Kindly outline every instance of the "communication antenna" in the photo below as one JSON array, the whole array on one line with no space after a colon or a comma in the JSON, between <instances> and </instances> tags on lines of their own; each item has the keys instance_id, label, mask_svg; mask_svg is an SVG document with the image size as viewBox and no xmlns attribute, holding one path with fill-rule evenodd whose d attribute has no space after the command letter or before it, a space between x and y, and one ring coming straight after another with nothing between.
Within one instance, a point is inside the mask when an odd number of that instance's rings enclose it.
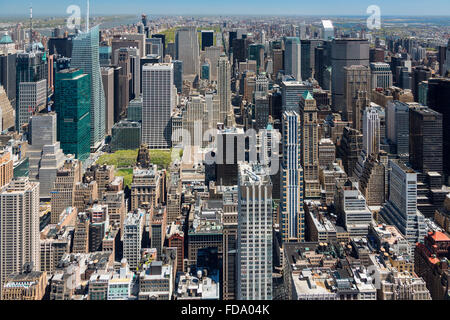
<instances>
[{"instance_id":1,"label":"communication antenna","mask_svg":"<svg viewBox=\"0 0 450 320\"><path fill-rule=\"evenodd\" d=\"M33 26L32 21L32 4L30 4L30 37L29 35L30 48L32 45L32 30Z\"/></svg>"},{"instance_id":2,"label":"communication antenna","mask_svg":"<svg viewBox=\"0 0 450 320\"><path fill-rule=\"evenodd\" d=\"M89 8L90 10L89 6L90 4L89 0L87 0L87 11L86 26L86 32L89 32Z\"/></svg>"}]
</instances>

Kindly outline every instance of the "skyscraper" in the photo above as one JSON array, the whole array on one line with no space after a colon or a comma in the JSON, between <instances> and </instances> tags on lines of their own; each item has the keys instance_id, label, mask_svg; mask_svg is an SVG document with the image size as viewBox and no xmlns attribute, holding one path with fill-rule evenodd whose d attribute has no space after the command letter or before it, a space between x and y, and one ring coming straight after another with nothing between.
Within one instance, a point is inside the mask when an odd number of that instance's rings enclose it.
<instances>
[{"instance_id":1,"label":"skyscraper","mask_svg":"<svg viewBox=\"0 0 450 320\"><path fill-rule=\"evenodd\" d=\"M183 88L183 61L178 60L174 60L172 61L174 68L174 77L173 75L174 81L174 85L175 85L177 89L177 93L181 93Z\"/></svg>"},{"instance_id":2,"label":"skyscraper","mask_svg":"<svg viewBox=\"0 0 450 320\"><path fill-rule=\"evenodd\" d=\"M294 111L285 111L282 116L282 125L283 131L282 138L283 154L281 188L281 233L283 242L296 241L305 241L305 227L303 203L304 187L303 170L301 164L301 127L300 116Z\"/></svg>"},{"instance_id":3,"label":"skyscraper","mask_svg":"<svg viewBox=\"0 0 450 320\"><path fill-rule=\"evenodd\" d=\"M101 67L102 82L105 95L105 135L111 135L113 124L114 126L114 68L110 67Z\"/></svg>"},{"instance_id":4,"label":"skyscraper","mask_svg":"<svg viewBox=\"0 0 450 320\"><path fill-rule=\"evenodd\" d=\"M442 128L443 124L441 114L427 107L420 106L410 108L409 114L410 126L409 144L410 148L410 163L413 169L425 174L429 172L437 172L442 175L443 173L443 132Z\"/></svg>"},{"instance_id":5,"label":"skyscraper","mask_svg":"<svg viewBox=\"0 0 450 320\"><path fill-rule=\"evenodd\" d=\"M90 127L90 87L89 76L83 73L78 69L66 69L56 73L55 110L57 114L57 135L64 153L69 154L74 154L77 159L83 161L89 157L90 151L90 136L91 132Z\"/></svg>"},{"instance_id":6,"label":"skyscraper","mask_svg":"<svg viewBox=\"0 0 450 320\"><path fill-rule=\"evenodd\" d=\"M19 87L19 92L17 108L16 113L16 127L18 131L22 132L22 126L29 123L30 118L35 112L39 112L45 108L47 101L47 79L41 79L40 81L34 82L20 82Z\"/></svg>"},{"instance_id":7,"label":"skyscraper","mask_svg":"<svg viewBox=\"0 0 450 320\"><path fill-rule=\"evenodd\" d=\"M41 198L50 198L50 192L53 188L53 184L56 178L56 172L64 164L64 154L60 147L60 143L57 139L57 114L53 113L41 114L37 114L31 117L31 145L28 146L27 153L29 160L29 175L30 181L40 181L39 193Z\"/></svg>"},{"instance_id":8,"label":"skyscraper","mask_svg":"<svg viewBox=\"0 0 450 320\"><path fill-rule=\"evenodd\" d=\"M142 111L142 142L147 144L149 148L164 149L171 147L171 114L174 103L173 73L174 71L173 64L169 63L161 63L159 64L147 64L143 66L142 79L143 98Z\"/></svg>"},{"instance_id":9,"label":"skyscraper","mask_svg":"<svg viewBox=\"0 0 450 320\"><path fill-rule=\"evenodd\" d=\"M304 180L305 198L320 198L319 167L318 147L319 143L319 132L318 134L319 125L317 113L318 112L315 100L309 91L305 91L300 99L301 139L300 143L301 147L301 161L304 173Z\"/></svg>"},{"instance_id":10,"label":"skyscraper","mask_svg":"<svg viewBox=\"0 0 450 320\"><path fill-rule=\"evenodd\" d=\"M183 61L183 75L198 75L200 70L199 61L199 46L197 34L197 30L195 26L188 26L180 28L176 32L175 40L176 50L176 54L177 60Z\"/></svg>"},{"instance_id":11,"label":"skyscraper","mask_svg":"<svg viewBox=\"0 0 450 320\"><path fill-rule=\"evenodd\" d=\"M292 75L297 81L301 81L301 51L300 42L299 38L295 37L286 37L285 40L284 66L285 75Z\"/></svg>"},{"instance_id":12,"label":"skyscraper","mask_svg":"<svg viewBox=\"0 0 450 320\"><path fill-rule=\"evenodd\" d=\"M229 126L233 124L228 121L232 114L231 93L231 67L227 57L224 54L220 56L218 64L218 94L220 102L220 121Z\"/></svg>"},{"instance_id":13,"label":"skyscraper","mask_svg":"<svg viewBox=\"0 0 450 320\"><path fill-rule=\"evenodd\" d=\"M300 98L304 93L304 92L308 91L313 92L313 86L311 82L305 81L283 81L281 85L282 101L282 111L294 111L299 112L299 106Z\"/></svg>"},{"instance_id":14,"label":"skyscraper","mask_svg":"<svg viewBox=\"0 0 450 320\"><path fill-rule=\"evenodd\" d=\"M105 96L102 83L99 59L99 27L95 26L87 32L79 34L76 38L73 39L73 47L71 65L72 68L79 68L84 73L89 75L90 79L90 109L91 123L90 127L91 133L90 141L91 147L97 148L103 141L105 134Z\"/></svg>"},{"instance_id":15,"label":"skyscraper","mask_svg":"<svg viewBox=\"0 0 450 320\"><path fill-rule=\"evenodd\" d=\"M39 52L21 53L17 54L16 63L16 98L15 103L16 109L16 129L20 128L19 124L20 118L19 100L20 88L20 83L35 83L47 78L48 69L46 56L44 52L37 51ZM24 123L28 123L28 119L24 122ZM45 83L45 89L47 86Z\"/></svg>"},{"instance_id":16,"label":"skyscraper","mask_svg":"<svg viewBox=\"0 0 450 320\"><path fill-rule=\"evenodd\" d=\"M201 33L201 50L204 51L206 47L209 47L214 45L214 30L202 30Z\"/></svg>"},{"instance_id":17,"label":"skyscraper","mask_svg":"<svg viewBox=\"0 0 450 320\"><path fill-rule=\"evenodd\" d=\"M381 62L376 62L374 63L370 63L370 65L372 81L371 80L372 86L371 84L372 89L381 88L385 89L391 87L393 84L393 79L392 72L390 68L389 64Z\"/></svg>"},{"instance_id":18,"label":"skyscraper","mask_svg":"<svg viewBox=\"0 0 450 320\"><path fill-rule=\"evenodd\" d=\"M370 71L368 67L360 65L351 65L353 66L343 68L345 81L344 86L344 109L338 111L343 111L344 117L346 120L351 122L354 129L361 130L362 121L362 113L365 108L369 106L370 102L371 84ZM334 81L333 86L334 88Z\"/></svg>"},{"instance_id":19,"label":"skyscraper","mask_svg":"<svg viewBox=\"0 0 450 320\"><path fill-rule=\"evenodd\" d=\"M364 110L363 115L363 149L367 157L373 154L377 155L379 151L380 143L380 120L377 110L371 107L369 107Z\"/></svg>"},{"instance_id":20,"label":"skyscraper","mask_svg":"<svg viewBox=\"0 0 450 320\"><path fill-rule=\"evenodd\" d=\"M12 180L0 193L0 276L1 288L3 287L6 277L11 274L16 272L20 272L25 263L32 263L36 270L40 270L40 248L39 241L40 237L39 228L39 182L30 182L26 177L22 177L16 180Z\"/></svg>"},{"instance_id":21,"label":"skyscraper","mask_svg":"<svg viewBox=\"0 0 450 320\"><path fill-rule=\"evenodd\" d=\"M389 200L381 210L380 213L384 220L389 224L395 225L398 229L407 239L411 243L422 242L426 233L426 227L423 215L417 210L417 173L398 160L389 160L389 166L391 169L389 177Z\"/></svg>"},{"instance_id":22,"label":"skyscraper","mask_svg":"<svg viewBox=\"0 0 450 320\"><path fill-rule=\"evenodd\" d=\"M393 150L401 160L405 161L409 161L409 133L410 135L409 126L409 107L406 103L398 101L389 102L386 108L386 136L388 140L388 143L394 146Z\"/></svg>"},{"instance_id":23,"label":"skyscraper","mask_svg":"<svg viewBox=\"0 0 450 320\"><path fill-rule=\"evenodd\" d=\"M16 93L17 87L16 80L16 60L17 54L0 54L0 85L3 86L5 90L13 108L16 109Z\"/></svg>"},{"instance_id":24,"label":"skyscraper","mask_svg":"<svg viewBox=\"0 0 450 320\"><path fill-rule=\"evenodd\" d=\"M369 44L367 40L357 39L335 39L332 41L331 52L332 80L332 107L333 111L343 111L346 103L344 95L345 93L344 87L345 81L345 76L343 68L355 65L369 66Z\"/></svg>"},{"instance_id":25,"label":"skyscraper","mask_svg":"<svg viewBox=\"0 0 450 320\"><path fill-rule=\"evenodd\" d=\"M237 282L237 300L272 300L272 184L268 173L265 168L257 164L250 164L240 161L238 175L238 242L237 246L238 250L237 273L238 277Z\"/></svg>"},{"instance_id":26,"label":"skyscraper","mask_svg":"<svg viewBox=\"0 0 450 320\"><path fill-rule=\"evenodd\" d=\"M449 107L450 95L450 78L436 78L434 79L429 79L428 82L427 103L430 108L442 114L443 119L443 124L450 124L450 111ZM443 154L444 172L447 182L450 175L450 125L443 125ZM447 60L450 66L450 50L448 51ZM450 67L448 69L450 72Z\"/></svg>"}]
</instances>

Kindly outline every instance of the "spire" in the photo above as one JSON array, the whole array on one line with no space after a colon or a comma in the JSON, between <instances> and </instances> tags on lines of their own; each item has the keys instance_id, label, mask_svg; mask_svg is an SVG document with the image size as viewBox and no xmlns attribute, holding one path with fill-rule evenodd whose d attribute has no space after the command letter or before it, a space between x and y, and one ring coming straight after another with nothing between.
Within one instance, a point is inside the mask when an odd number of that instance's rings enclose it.
<instances>
[{"instance_id":1,"label":"spire","mask_svg":"<svg viewBox=\"0 0 450 320\"><path fill-rule=\"evenodd\" d=\"M30 4L30 36L29 34L30 40L29 38L30 45L30 49L32 46L32 26L33 28L32 19L32 4Z\"/></svg>"},{"instance_id":2,"label":"spire","mask_svg":"<svg viewBox=\"0 0 450 320\"><path fill-rule=\"evenodd\" d=\"M87 0L87 11L86 26L86 32L89 32L89 8L90 10L89 5L89 0Z\"/></svg>"}]
</instances>

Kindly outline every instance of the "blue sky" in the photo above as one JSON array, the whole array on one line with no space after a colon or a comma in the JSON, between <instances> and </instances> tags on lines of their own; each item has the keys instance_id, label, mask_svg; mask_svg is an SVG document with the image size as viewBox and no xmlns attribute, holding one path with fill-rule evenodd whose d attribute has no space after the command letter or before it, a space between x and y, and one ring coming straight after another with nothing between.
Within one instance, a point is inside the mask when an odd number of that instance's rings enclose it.
<instances>
[{"instance_id":1,"label":"blue sky","mask_svg":"<svg viewBox=\"0 0 450 320\"><path fill-rule=\"evenodd\" d=\"M164 1L138 0L91 0L91 14L139 14L143 12L150 14L246 14L279 15L285 14L300 15L366 15L366 10L369 5L380 5L382 15L450 15L450 0L434 0L430 2L423 0L322 0L315 1L309 0L206 0L168 0ZM67 6L74 4L80 6L84 16L86 4L86 0L0 0L0 15L15 15L28 14L30 3L33 3L33 12L36 16L43 15L52 15L65 16Z\"/></svg>"}]
</instances>

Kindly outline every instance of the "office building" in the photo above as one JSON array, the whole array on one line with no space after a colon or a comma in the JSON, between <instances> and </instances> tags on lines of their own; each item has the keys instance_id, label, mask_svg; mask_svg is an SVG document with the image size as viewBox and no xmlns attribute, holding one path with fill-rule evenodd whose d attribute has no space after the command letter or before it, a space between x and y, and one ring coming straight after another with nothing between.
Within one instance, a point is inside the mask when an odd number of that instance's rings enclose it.
<instances>
[{"instance_id":1,"label":"office building","mask_svg":"<svg viewBox=\"0 0 450 320\"><path fill-rule=\"evenodd\" d=\"M386 111L386 138L388 139L388 143L394 145L393 151L401 160L405 161L409 161L409 155L410 151L409 144L409 136L410 132L409 127L409 114L410 110L408 104L398 101L392 101L387 104Z\"/></svg>"},{"instance_id":2,"label":"office building","mask_svg":"<svg viewBox=\"0 0 450 320\"><path fill-rule=\"evenodd\" d=\"M316 102L309 91L305 91L300 98L300 111L301 133L300 147L301 149L301 162L303 170L305 198L320 198L319 170L319 157L318 153L319 137L319 125L317 113L318 113Z\"/></svg>"},{"instance_id":3,"label":"office building","mask_svg":"<svg viewBox=\"0 0 450 320\"><path fill-rule=\"evenodd\" d=\"M368 156L373 154L377 155L380 149L380 119L378 113L376 109L371 107L367 107L363 112L363 149L367 157Z\"/></svg>"},{"instance_id":4,"label":"office building","mask_svg":"<svg viewBox=\"0 0 450 320\"><path fill-rule=\"evenodd\" d=\"M378 88L382 88L385 89L391 87L393 84L393 79L392 72L390 68L389 64L382 62L371 62L370 65L371 75L372 79L371 83L372 83L371 87L374 89Z\"/></svg>"},{"instance_id":5,"label":"office building","mask_svg":"<svg viewBox=\"0 0 450 320\"><path fill-rule=\"evenodd\" d=\"M194 26L187 26L176 30L175 40L176 50L176 59L183 61L183 75L198 75L200 70L199 61L199 46L197 32L197 28Z\"/></svg>"},{"instance_id":6,"label":"office building","mask_svg":"<svg viewBox=\"0 0 450 320\"><path fill-rule=\"evenodd\" d=\"M219 108L220 116L220 121L226 125L231 126L232 124L232 119L233 111L231 101L231 67L227 57L224 54L220 56L218 64L218 93L220 104Z\"/></svg>"},{"instance_id":7,"label":"office building","mask_svg":"<svg viewBox=\"0 0 450 320\"><path fill-rule=\"evenodd\" d=\"M90 128L91 132L90 141L91 148L97 148L103 141L105 134L105 95L102 82L99 58L99 27L95 26L86 33L82 33L73 39L73 45L71 67L81 69L82 72L89 75L90 81Z\"/></svg>"},{"instance_id":8,"label":"office building","mask_svg":"<svg viewBox=\"0 0 450 320\"><path fill-rule=\"evenodd\" d=\"M158 149L166 149L171 147L171 123L170 119L175 100L173 86L173 75L174 69L173 64L155 64L151 65L144 65L142 74L143 88L142 119L142 142L147 144L149 148Z\"/></svg>"},{"instance_id":9,"label":"office building","mask_svg":"<svg viewBox=\"0 0 450 320\"><path fill-rule=\"evenodd\" d=\"M65 157L63 152L60 147L60 143L57 139L57 134L56 130L57 126L57 115L54 113L50 113L46 114L38 114L31 117L31 145L28 146L27 153L29 160L29 175L30 181L39 181L40 185L39 192L41 198L50 198L50 192L53 188L53 184L56 178L57 170L63 165Z\"/></svg>"},{"instance_id":10,"label":"office building","mask_svg":"<svg viewBox=\"0 0 450 320\"><path fill-rule=\"evenodd\" d=\"M51 209L50 224L58 224L60 221L60 217L63 211L70 207L74 207L75 195L75 187L77 183L81 181L82 177L81 168L81 163L77 160L71 159L67 159L62 167L58 169L53 187L50 193L51 199L50 203L51 205Z\"/></svg>"},{"instance_id":11,"label":"office building","mask_svg":"<svg viewBox=\"0 0 450 320\"><path fill-rule=\"evenodd\" d=\"M298 241L305 241L305 221L303 204L304 188L303 169L301 165L301 135L302 137L300 116L294 111L284 111L282 120L283 132L282 136L283 156L283 160L281 168L282 172L282 181L280 193L281 195L281 201L280 205L281 211L281 233L283 242Z\"/></svg>"},{"instance_id":12,"label":"office building","mask_svg":"<svg viewBox=\"0 0 450 320\"><path fill-rule=\"evenodd\" d=\"M114 100L115 96L114 75L114 67L101 67L101 72L103 88L105 95L105 135L111 135L112 126L114 125Z\"/></svg>"},{"instance_id":13,"label":"office building","mask_svg":"<svg viewBox=\"0 0 450 320\"><path fill-rule=\"evenodd\" d=\"M130 150L139 148L141 144L141 124L138 122L125 120L121 120L113 126L112 131L112 135L110 144L112 153L119 150Z\"/></svg>"},{"instance_id":14,"label":"office building","mask_svg":"<svg viewBox=\"0 0 450 320\"><path fill-rule=\"evenodd\" d=\"M448 107L448 103L450 100L450 79L446 78L438 78L434 79L429 79L428 81L427 104L430 108L442 114L442 118L443 124L447 124L450 123L450 111ZM444 125L443 128L443 158L444 172L447 182L450 175L450 126ZM450 71L450 52L447 48L447 62L449 66L448 70Z\"/></svg>"},{"instance_id":15,"label":"office building","mask_svg":"<svg viewBox=\"0 0 450 320\"><path fill-rule=\"evenodd\" d=\"M43 110L46 106L47 102L47 79L43 79L37 82L19 82L19 91L17 108L16 113L16 127L21 133L23 130L23 126L29 123L30 118L33 114Z\"/></svg>"},{"instance_id":16,"label":"office building","mask_svg":"<svg viewBox=\"0 0 450 320\"><path fill-rule=\"evenodd\" d=\"M389 166L391 169L389 177L389 200L383 207L380 213L383 218L387 223L395 226L406 238L411 243L422 242L426 234L426 226L424 222L424 216L417 210L417 173L398 160L389 160Z\"/></svg>"},{"instance_id":17,"label":"office building","mask_svg":"<svg viewBox=\"0 0 450 320\"><path fill-rule=\"evenodd\" d=\"M238 237L237 250L238 254L237 263L237 300L272 300L272 184L270 178L265 168L259 165L240 162L239 166L238 185Z\"/></svg>"},{"instance_id":18,"label":"office building","mask_svg":"<svg viewBox=\"0 0 450 320\"><path fill-rule=\"evenodd\" d=\"M369 44L367 40L357 39L346 39L333 39L331 47L331 65L332 71L331 76L332 84L332 107L333 111L343 111L346 105L345 96L345 78L344 67L349 67L353 65L369 66Z\"/></svg>"},{"instance_id":19,"label":"office building","mask_svg":"<svg viewBox=\"0 0 450 320\"><path fill-rule=\"evenodd\" d=\"M201 33L201 50L205 52L205 48L210 47L214 45L214 30L202 30Z\"/></svg>"},{"instance_id":20,"label":"office building","mask_svg":"<svg viewBox=\"0 0 450 320\"><path fill-rule=\"evenodd\" d=\"M305 81L304 82L298 81L283 81L281 85L282 101L282 111L295 111L299 114L299 106L300 98L306 91L313 92L313 86L311 82Z\"/></svg>"},{"instance_id":21,"label":"office building","mask_svg":"<svg viewBox=\"0 0 450 320\"><path fill-rule=\"evenodd\" d=\"M343 68L344 72L344 94L345 108L337 111L342 111L345 119L351 122L354 129L361 130L362 126L362 113L370 104L371 83L370 72L368 67L360 65L351 65L353 66Z\"/></svg>"},{"instance_id":22,"label":"office building","mask_svg":"<svg viewBox=\"0 0 450 320\"><path fill-rule=\"evenodd\" d=\"M0 112L1 116L0 129L1 131L5 131L15 126L15 111L8 98L7 94L2 86L0 84Z\"/></svg>"},{"instance_id":23,"label":"office building","mask_svg":"<svg viewBox=\"0 0 450 320\"><path fill-rule=\"evenodd\" d=\"M409 142L410 154L409 161L413 169L425 174L431 172L436 172L442 175L443 173L443 118L441 114L427 107L419 106L417 107L411 107L409 111L409 123L410 127Z\"/></svg>"},{"instance_id":24,"label":"office building","mask_svg":"<svg viewBox=\"0 0 450 320\"><path fill-rule=\"evenodd\" d=\"M40 238L39 229L39 182L30 182L28 178L23 177L16 180L12 180L0 193L0 262L1 265L0 272L1 289L3 289L7 279L10 275L21 271L23 266L27 263L32 263L36 271L40 269L40 249L39 242Z\"/></svg>"},{"instance_id":25,"label":"office building","mask_svg":"<svg viewBox=\"0 0 450 320\"><path fill-rule=\"evenodd\" d=\"M296 37L286 37L285 40L284 64L285 75L290 75L295 78L296 81L302 81L301 74L301 52L300 39Z\"/></svg>"},{"instance_id":26,"label":"office building","mask_svg":"<svg viewBox=\"0 0 450 320\"><path fill-rule=\"evenodd\" d=\"M57 114L57 137L65 154L73 154L78 159L83 161L89 157L90 151L90 136L91 132L90 127L90 87L89 76L78 69L66 69L56 73L55 98L55 110Z\"/></svg>"},{"instance_id":27,"label":"office building","mask_svg":"<svg viewBox=\"0 0 450 320\"><path fill-rule=\"evenodd\" d=\"M144 211L139 209L129 213L128 214L124 222L123 249L123 258L126 258L131 270L135 270L139 267L141 258L141 246L142 236L144 224Z\"/></svg>"}]
</instances>

